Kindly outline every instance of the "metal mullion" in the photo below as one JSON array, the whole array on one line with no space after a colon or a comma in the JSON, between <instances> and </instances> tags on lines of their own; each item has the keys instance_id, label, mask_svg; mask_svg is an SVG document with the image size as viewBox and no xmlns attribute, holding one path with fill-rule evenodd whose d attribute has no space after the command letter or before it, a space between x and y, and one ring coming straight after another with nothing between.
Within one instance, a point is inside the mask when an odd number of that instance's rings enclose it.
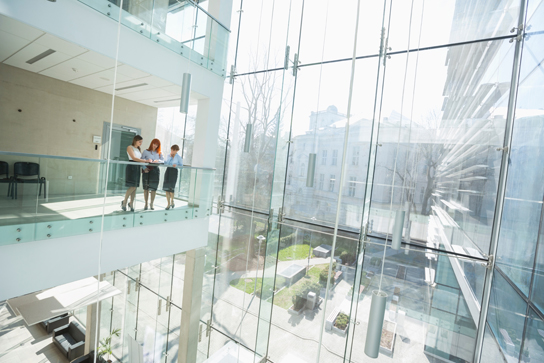
<instances>
[{"instance_id":1,"label":"metal mullion","mask_svg":"<svg viewBox=\"0 0 544 363\"><path fill-rule=\"evenodd\" d=\"M167 329L166 338L165 363L166 363L168 355L169 345L170 322L171 318L171 306L169 309L166 305L167 310L168 308ZM173 284L174 274L175 262L175 258L176 254L172 255L172 270L171 274L172 278L171 277L170 292L170 301L171 301L173 293Z\"/></svg>"},{"instance_id":2,"label":"metal mullion","mask_svg":"<svg viewBox=\"0 0 544 363\"><path fill-rule=\"evenodd\" d=\"M498 41L508 39L514 38L516 35L506 35L489 38L486 38L453 43L436 45L433 46L423 47L416 49L409 49L386 53L389 55L395 55L420 51L432 50L452 47L473 44L477 43ZM299 65L299 68L314 66L324 64L329 64L343 62L347 62L352 60L352 58L343 58L339 59L303 64ZM262 70L238 74L236 76L242 76L254 74L259 73L264 73L284 69L282 68L274 68L272 69ZM355 60L367 59L372 58L376 58L380 56L379 54L371 54L367 55L357 56Z\"/></svg>"},{"instance_id":3,"label":"metal mullion","mask_svg":"<svg viewBox=\"0 0 544 363\"><path fill-rule=\"evenodd\" d=\"M139 283L141 280L141 264L139 264L138 280L136 284L135 285L135 290L137 287L137 292L136 307L135 326L134 338L137 342L138 326L139 306L140 298L140 290L142 285Z\"/></svg>"},{"instance_id":4,"label":"metal mullion","mask_svg":"<svg viewBox=\"0 0 544 363\"><path fill-rule=\"evenodd\" d=\"M516 41L513 62L505 130L503 145L506 149L502 151L501 166L500 170L495 209L489 253L495 258L490 260L490 266L486 271L486 275L483 288L482 301L480 309L480 316L473 360L476 363L480 363L483 344L485 323L487 319L494 270L495 270L496 257L504 203L506 192L506 185L508 173L510 151L511 147L519 78L521 66L521 61L525 30L525 24L527 1L521 0L519 16L517 26L523 26L523 29L518 29L517 33L521 35L521 40Z\"/></svg>"}]
</instances>

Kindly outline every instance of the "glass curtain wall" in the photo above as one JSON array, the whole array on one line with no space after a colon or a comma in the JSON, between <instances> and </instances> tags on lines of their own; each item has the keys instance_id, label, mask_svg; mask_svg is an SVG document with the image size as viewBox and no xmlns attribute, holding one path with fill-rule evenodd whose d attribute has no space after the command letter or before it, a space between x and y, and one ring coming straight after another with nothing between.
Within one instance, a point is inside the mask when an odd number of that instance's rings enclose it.
<instances>
[{"instance_id":1,"label":"glass curtain wall","mask_svg":"<svg viewBox=\"0 0 544 363\"><path fill-rule=\"evenodd\" d=\"M539 163L542 147L540 121L542 116L542 67L543 53L538 43L542 42L542 22L544 14L544 4L540 1L529 1L526 5L525 33L520 48L520 60L518 85L509 157L510 165L508 171L502 216L496 254L496 260L486 329L491 332L485 336L484 344L496 346L507 362L528 362L544 360L544 350L541 340L542 323L544 308L542 290L543 253L542 248L542 204L544 192L542 188L540 167L533 167L534 163Z\"/></svg>"},{"instance_id":2,"label":"glass curtain wall","mask_svg":"<svg viewBox=\"0 0 544 363\"><path fill-rule=\"evenodd\" d=\"M507 319L488 319L485 335L479 326L481 306L488 303L484 290L496 222L497 199L501 198L500 177L504 171L503 150L512 95L516 89L517 31L522 5L521 1L450 1L439 3L416 0L379 2L359 9L357 0L338 5L324 1L256 2L235 4L239 40L229 59L235 70L224 106L226 137L223 183L217 211L219 233L215 243L216 257L209 357L231 350L238 361L300 361L307 362L364 361L364 345L372 290L383 290L388 296L379 360L413 362L441 360L463 362L507 357L501 342L502 333L494 326ZM517 203L528 203L529 196L508 195L507 186L497 259L497 279L490 288L489 315L496 309L512 309L520 331L512 341L515 358L524 362L522 344L535 345L534 328L542 321L537 303L539 290L532 287L538 279L540 209L518 208L506 222L507 211ZM517 103L538 102L538 51L528 46L538 43L538 24L526 30ZM539 144L536 128L539 105L526 105L524 117L516 110L513 145L518 131L521 155L530 155L529 147ZM533 255L518 249L518 224L533 220ZM525 306L501 299L506 288L500 277L518 291L534 291ZM512 146L508 184L513 172L540 180L536 169L522 160L516 165ZM401 250L391 248L396 211L404 211ZM527 12L536 24L541 4L528 3ZM520 117L534 118L532 124L516 130ZM477 342L481 334L486 354L480 355ZM513 193L527 193L527 189L512 184ZM535 267L528 271L528 257Z\"/></svg>"}]
</instances>

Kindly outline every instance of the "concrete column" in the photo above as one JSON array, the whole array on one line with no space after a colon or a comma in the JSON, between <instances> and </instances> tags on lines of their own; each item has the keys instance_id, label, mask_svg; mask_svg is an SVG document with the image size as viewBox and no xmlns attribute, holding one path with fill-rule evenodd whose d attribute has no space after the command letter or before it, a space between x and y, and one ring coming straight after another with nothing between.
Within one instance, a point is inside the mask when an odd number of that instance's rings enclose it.
<instances>
[{"instance_id":1,"label":"concrete column","mask_svg":"<svg viewBox=\"0 0 544 363\"><path fill-rule=\"evenodd\" d=\"M179 363L196 363L199 331L204 270L205 254L205 248L190 250L186 254L182 308L182 312L180 332L178 360Z\"/></svg>"},{"instance_id":2,"label":"concrete column","mask_svg":"<svg viewBox=\"0 0 544 363\"><path fill-rule=\"evenodd\" d=\"M98 303L94 303L87 306L86 327L84 353L87 354L91 351L95 350L96 340L96 332L100 325L100 321L99 320L100 316L98 313L99 309L98 308Z\"/></svg>"},{"instance_id":3,"label":"concrete column","mask_svg":"<svg viewBox=\"0 0 544 363\"><path fill-rule=\"evenodd\" d=\"M208 0L208 10L209 14L219 21L225 26L230 29L232 10L233 0Z\"/></svg>"},{"instance_id":4,"label":"concrete column","mask_svg":"<svg viewBox=\"0 0 544 363\"><path fill-rule=\"evenodd\" d=\"M213 97L198 99L197 104L197 113L195 123L195 134L193 150L192 166L214 168L217 148L217 143L220 120L221 112L223 88L214 93Z\"/></svg>"}]
</instances>

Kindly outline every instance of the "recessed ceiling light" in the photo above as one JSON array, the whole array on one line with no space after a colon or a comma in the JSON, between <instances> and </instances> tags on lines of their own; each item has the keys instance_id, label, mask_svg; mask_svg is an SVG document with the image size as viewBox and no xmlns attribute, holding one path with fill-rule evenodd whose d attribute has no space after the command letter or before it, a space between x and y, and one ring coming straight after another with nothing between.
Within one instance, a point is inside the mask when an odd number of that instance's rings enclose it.
<instances>
[{"instance_id":1,"label":"recessed ceiling light","mask_svg":"<svg viewBox=\"0 0 544 363\"><path fill-rule=\"evenodd\" d=\"M140 84L124 87L116 89L116 91L124 90L134 88L143 86L148 85L147 83L144 83Z\"/></svg>"},{"instance_id":2,"label":"recessed ceiling light","mask_svg":"<svg viewBox=\"0 0 544 363\"><path fill-rule=\"evenodd\" d=\"M31 64L32 64L52 54L56 52L55 50L51 49L49 49L38 55L26 61L26 63Z\"/></svg>"},{"instance_id":3,"label":"recessed ceiling light","mask_svg":"<svg viewBox=\"0 0 544 363\"><path fill-rule=\"evenodd\" d=\"M155 101L153 102L158 103L167 102L180 100L182 98L177 98L176 99L172 99L164 100Z\"/></svg>"}]
</instances>

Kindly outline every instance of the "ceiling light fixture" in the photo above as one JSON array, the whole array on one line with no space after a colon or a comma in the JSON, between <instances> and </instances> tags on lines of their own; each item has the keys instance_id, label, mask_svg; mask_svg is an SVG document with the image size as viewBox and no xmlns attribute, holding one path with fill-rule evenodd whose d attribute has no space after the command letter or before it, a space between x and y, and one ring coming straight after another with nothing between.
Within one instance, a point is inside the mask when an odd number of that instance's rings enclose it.
<instances>
[{"instance_id":1,"label":"ceiling light fixture","mask_svg":"<svg viewBox=\"0 0 544 363\"><path fill-rule=\"evenodd\" d=\"M40 54L26 61L27 64L32 64L52 54L56 52L56 51L52 49L48 49Z\"/></svg>"},{"instance_id":2,"label":"ceiling light fixture","mask_svg":"<svg viewBox=\"0 0 544 363\"><path fill-rule=\"evenodd\" d=\"M177 101L181 99L179 98L174 98L176 99L171 99L165 100L153 101L156 103L168 102L173 101Z\"/></svg>"},{"instance_id":3,"label":"ceiling light fixture","mask_svg":"<svg viewBox=\"0 0 544 363\"><path fill-rule=\"evenodd\" d=\"M192 77L190 73L185 73L183 74L182 85L181 100L180 105L180 113L188 114L188 111L190 101L191 83L191 79Z\"/></svg>"},{"instance_id":4,"label":"ceiling light fixture","mask_svg":"<svg viewBox=\"0 0 544 363\"><path fill-rule=\"evenodd\" d=\"M143 83L135 85L119 88L115 90L118 91L134 88L140 87L148 85L147 83Z\"/></svg>"}]
</instances>

